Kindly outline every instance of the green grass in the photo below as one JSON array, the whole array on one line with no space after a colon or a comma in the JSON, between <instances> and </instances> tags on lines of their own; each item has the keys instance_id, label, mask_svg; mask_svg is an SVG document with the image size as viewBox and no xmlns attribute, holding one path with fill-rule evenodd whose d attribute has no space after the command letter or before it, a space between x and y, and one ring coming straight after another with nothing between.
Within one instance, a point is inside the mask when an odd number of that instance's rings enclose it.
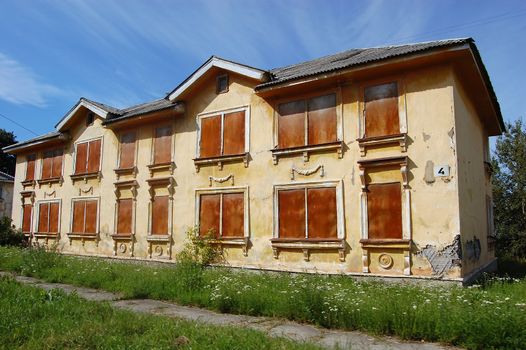
<instances>
[{"instance_id":1,"label":"green grass","mask_svg":"<svg viewBox=\"0 0 526 350\"><path fill-rule=\"evenodd\" d=\"M216 268L204 269L188 264L179 264L175 266L156 266L119 262L93 258L79 258L40 251L0 247L0 268L54 282L60 282L97 288L123 293L127 298L151 298L175 301L179 303L199 306L230 313L283 317L297 321L314 323L325 327L365 331L370 333L396 335L400 338L444 342L472 349L500 348L505 349L526 348L526 279L500 278L488 278L480 285L468 288L389 284L371 281L360 282L344 276L302 275L249 272Z\"/></svg>"},{"instance_id":2,"label":"green grass","mask_svg":"<svg viewBox=\"0 0 526 350\"><path fill-rule=\"evenodd\" d=\"M57 289L48 292L38 288L21 285L11 278L0 277L0 349L218 349L317 349L313 345L296 343L280 338L269 338L259 331L229 327L206 326L159 316L144 315L112 308L109 304L85 301L74 295L68 295Z\"/></svg>"}]
</instances>

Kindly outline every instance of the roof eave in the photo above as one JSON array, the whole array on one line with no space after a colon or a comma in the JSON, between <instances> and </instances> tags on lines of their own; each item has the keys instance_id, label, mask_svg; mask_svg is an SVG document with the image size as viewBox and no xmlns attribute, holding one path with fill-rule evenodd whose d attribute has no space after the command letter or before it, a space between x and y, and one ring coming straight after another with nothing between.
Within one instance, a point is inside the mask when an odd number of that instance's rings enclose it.
<instances>
[{"instance_id":1,"label":"roof eave","mask_svg":"<svg viewBox=\"0 0 526 350\"><path fill-rule=\"evenodd\" d=\"M27 149L33 148L37 146L42 146L53 141L67 141L70 139L70 135L67 133L61 133L56 135L52 135L48 137L36 140L33 143L31 140L7 146L1 149L4 152L10 154L14 154Z\"/></svg>"},{"instance_id":2,"label":"roof eave","mask_svg":"<svg viewBox=\"0 0 526 350\"><path fill-rule=\"evenodd\" d=\"M223 59L218 57L212 56L202 65L188 77L178 86L174 90L168 94L167 98L171 101L175 100L179 97L186 91L198 80L210 70L214 67L220 68L253 79L260 81L265 80L265 76L269 73L266 71Z\"/></svg>"},{"instance_id":3,"label":"roof eave","mask_svg":"<svg viewBox=\"0 0 526 350\"><path fill-rule=\"evenodd\" d=\"M100 116L101 118L106 119L110 112L99 107L89 102L82 98L81 98L59 122L55 126L56 130L60 132L69 121L76 113L81 107L85 107L94 113Z\"/></svg>"},{"instance_id":4,"label":"roof eave","mask_svg":"<svg viewBox=\"0 0 526 350\"><path fill-rule=\"evenodd\" d=\"M477 48L473 41L469 45L470 51L477 68L479 74L484 85L487 96L493 109L493 111L498 121L500 133L506 132L506 128L503 117L497 97L492 84L488 73L482 60L480 53Z\"/></svg>"},{"instance_id":5,"label":"roof eave","mask_svg":"<svg viewBox=\"0 0 526 350\"><path fill-rule=\"evenodd\" d=\"M185 107L184 103L178 102L176 104L163 108L157 110L123 116L111 119L106 119L102 124L110 127L116 124L124 123L130 121L136 120L138 118L142 118L155 113L164 111L172 109L176 114L183 114L185 111Z\"/></svg>"}]
</instances>

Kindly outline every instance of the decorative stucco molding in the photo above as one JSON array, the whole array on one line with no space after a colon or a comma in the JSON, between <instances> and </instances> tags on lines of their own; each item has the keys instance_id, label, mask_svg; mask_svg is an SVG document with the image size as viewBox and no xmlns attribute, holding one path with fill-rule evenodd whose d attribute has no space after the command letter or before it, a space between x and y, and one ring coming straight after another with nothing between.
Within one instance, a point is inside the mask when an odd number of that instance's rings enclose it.
<instances>
[{"instance_id":1,"label":"decorative stucco molding","mask_svg":"<svg viewBox=\"0 0 526 350\"><path fill-rule=\"evenodd\" d=\"M309 176L316 173L317 172L321 169L320 173L320 177L324 177L325 176L324 167L323 165L319 165L315 167L308 169L303 169L297 168L294 166L292 166L291 171L291 180L294 180L295 177L295 173L305 176Z\"/></svg>"},{"instance_id":2,"label":"decorative stucco molding","mask_svg":"<svg viewBox=\"0 0 526 350\"><path fill-rule=\"evenodd\" d=\"M217 177L209 176L209 186L211 187L213 184L213 182L219 183L223 183L229 180L231 180L231 184L233 187L234 183L234 175L232 174L230 174L224 177Z\"/></svg>"}]
</instances>

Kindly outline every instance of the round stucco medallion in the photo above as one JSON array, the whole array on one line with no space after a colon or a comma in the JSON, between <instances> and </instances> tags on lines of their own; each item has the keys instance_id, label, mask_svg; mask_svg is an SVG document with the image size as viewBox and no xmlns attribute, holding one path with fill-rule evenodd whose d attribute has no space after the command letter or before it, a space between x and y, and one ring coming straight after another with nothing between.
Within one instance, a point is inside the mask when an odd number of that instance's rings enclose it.
<instances>
[{"instance_id":1,"label":"round stucco medallion","mask_svg":"<svg viewBox=\"0 0 526 350\"><path fill-rule=\"evenodd\" d=\"M121 243L119 246L119 249L120 253L125 253L127 249L127 247L125 243Z\"/></svg>"},{"instance_id":2,"label":"round stucco medallion","mask_svg":"<svg viewBox=\"0 0 526 350\"><path fill-rule=\"evenodd\" d=\"M390 255L386 254L381 254L378 259L380 267L387 269L391 268L393 264L393 259Z\"/></svg>"},{"instance_id":3,"label":"round stucco medallion","mask_svg":"<svg viewBox=\"0 0 526 350\"><path fill-rule=\"evenodd\" d=\"M160 246L156 246L155 248L155 252L157 256L161 256L163 253L163 248Z\"/></svg>"}]
</instances>

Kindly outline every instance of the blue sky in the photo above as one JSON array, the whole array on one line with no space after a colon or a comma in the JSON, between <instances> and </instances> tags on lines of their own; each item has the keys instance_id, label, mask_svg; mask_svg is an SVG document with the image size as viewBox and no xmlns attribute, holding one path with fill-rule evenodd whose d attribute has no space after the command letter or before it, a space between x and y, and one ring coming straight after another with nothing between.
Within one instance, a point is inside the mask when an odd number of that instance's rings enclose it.
<instances>
[{"instance_id":1,"label":"blue sky","mask_svg":"<svg viewBox=\"0 0 526 350\"><path fill-rule=\"evenodd\" d=\"M509 121L526 116L526 1L467 1L408 1L404 0L382 1L301 1L297 0L259 1L246 0L218 1L97 0L83 1L1 0L0 8L0 113L38 134L49 132L60 118L83 96L120 108L162 97L176 86L212 54L265 69L287 65L352 48L376 46L470 36L475 39L496 90L505 120ZM34 137L32 133L0 116L0 127L14 132L19 141Z\"/></svg>"}]
</instances>

